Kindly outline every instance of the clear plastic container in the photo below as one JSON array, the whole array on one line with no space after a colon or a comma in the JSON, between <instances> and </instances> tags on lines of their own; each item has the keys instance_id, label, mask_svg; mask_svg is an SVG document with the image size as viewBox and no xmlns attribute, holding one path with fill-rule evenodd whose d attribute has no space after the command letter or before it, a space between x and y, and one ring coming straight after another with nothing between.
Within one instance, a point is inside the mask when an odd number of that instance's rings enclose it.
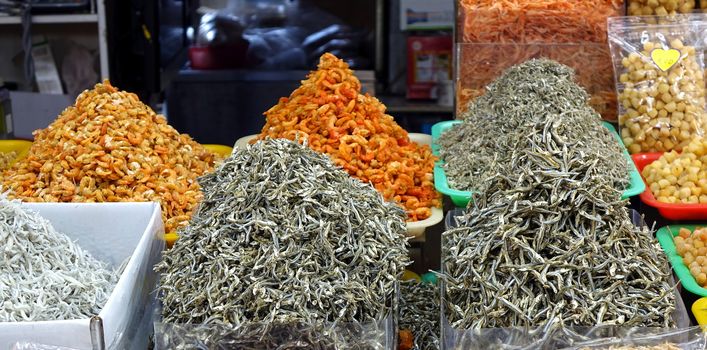
<instances>
[{"instance_id":1,"label":"clear plastic container","mask_svg":"<svg viewBox=\"0 0 707 350\"><path fill-rule=\"evenodd\" d=\"M456 0L457 22L455 44L456 110L458 115L464 111L469 102L483 93L486 86L508 68L532 58L550 58L576 69L578 82L590 93L592 106L607 120L616 120L616 101L609 50L606 46L606 19L611 16L621 16L624 12L623 1L587 0L582 1L548 0L540 4L532 0L512 0L500 2L491 0Z\"/></svg>"},{"instance_id":2,"label":"clear plastic container","mask_svg":"<svg viewBox=\"0 0 707 350\"><path fill-rule=\"evenodd\" d=\"M678 290L675 288L676 309L673 314L678 329L665 329L645 327L620 327L612 326L571 328L571 332L554 331L544 332L534 332L521 328L502 328L458 329L451 326L446 317L445 303L446 287L443 279L440 280L441 296L441 349L494 349L498 348L511 349L515 348L542 349L583 349L587 347L591 349L601 349L605 347L620 345L659 345L667 341L687 345L683 349L704 349L707 344L704 334L690 327L690 321L687 310ZM448 230L459 226L459 220L464 216L465 210L458 208L448 212L445 219L445 228ZM638 226L646 225L641 215L632 208L631 215L633 223ZM445 273L444 267L445 235L442 239L441 274Z\"/></svg>"},{"instance_id":3,"label":"clear plastic container","mask_svg":"<svg viewBox=\"0 0 707 350\"><path fill-rule=\"evenodd\" d=\"M499 76L508 68L534 58L549 58L573 68L576 73L576 82L590 94L590 105L607 120L616 120L616 98L613 73L610 53L605 43L567 44L490 44L460 43L455 46L457 60L455 61L457 97L457 115L465 111L469 102L485 92L485 87Z\"/></svg>"}]
</instances>

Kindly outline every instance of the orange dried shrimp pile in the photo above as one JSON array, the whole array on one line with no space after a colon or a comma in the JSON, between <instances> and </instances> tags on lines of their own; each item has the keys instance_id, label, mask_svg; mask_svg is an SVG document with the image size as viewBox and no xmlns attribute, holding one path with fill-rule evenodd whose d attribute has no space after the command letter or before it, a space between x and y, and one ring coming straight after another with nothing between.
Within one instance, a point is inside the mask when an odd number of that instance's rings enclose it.
<instances>
[{"instance_id":1,"label":"orange dried shrimp pile","mask_svg":"<svg viewBox=\"0 0 707 350\"><path fill-rule=\"evenodd\" d=\"M194 208L202 197L196 178L212 169L216 157L187 135L180 134L168 124L164 118L142 103L135 94L119 91L106 81L95 85L95 89L85 91L78 96L75 105L67 107L51 125L34 133L34 141L27 156L5 171L3 182L4 187L11 190L11 196L30 202L103 202L160 201L166 230L170 232L187 223Z\"/></svg>"},{"instance_id":2,"label":"orange dried shrimp pile","mask_svg":"<svg viewBox=\"0 0 707 350\"><path fill-rule=\"evenodd\" d=\"M458 38L461 43L459 71L457 100L458 112L465 112L468 102L484 93L484 87L501 74L505 69L533 58L549 58L574 68L577 73L577 80L593 96L589 103L606 119L616 119L616 100L611 56L607 44L607 17L622 15L623 1L617 0L459 0Z\"/></svg>"},{"instance_id":3,"label":"orange dried shrimp pile","mask_svg":"<svg viewBox=\"0 0 707 350\"><path fill-rule=\"evenodd\" d=\"M9 167L12 162L17 158L18 154L14 151L9 151L11 152L0 152L0 170L3 170Z\"/></svg>"},{"instance_id":4,"label":"orange dried shrimp pile","mask_svg":"<svg viewBox=\"0 0 707 350\"><path fill-rule=\"evenodd\" d=\"M409 221L423 220L431 216L431 207L440 207L440 197L434 188L432 174L435 159L429 146L412 143L406 131L399 126L390 115L385 114L385 106L374 97L361 93L361 84L345 62L328 53L322 56L317 70L311 73L288 98L281 98L279 103L266 112L266 123L258 139L271 138L308 139L308 144L312 149L329 154L334 162L362 181L371 183L388 200L393 199L406 209Z\"/></svg>"}]
</instances>

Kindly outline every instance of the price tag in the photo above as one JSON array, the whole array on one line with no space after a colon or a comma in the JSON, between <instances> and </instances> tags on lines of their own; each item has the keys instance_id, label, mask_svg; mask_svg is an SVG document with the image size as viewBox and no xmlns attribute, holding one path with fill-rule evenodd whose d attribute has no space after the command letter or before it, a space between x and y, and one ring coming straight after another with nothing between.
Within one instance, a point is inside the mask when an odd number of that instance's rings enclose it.
<instances>
[{"instance_id":1,"label":"price tag","mask_svg":"<svg viewBox=\"0 0 707 350\"><path fill-rule=\"evenodd\" d=\"M667 71L680 60L681 53L678 49L669 49L668 50L662 49L655 49L651 51L651 58L656 65L663 71Z\"/></svg>"}]
</instances>

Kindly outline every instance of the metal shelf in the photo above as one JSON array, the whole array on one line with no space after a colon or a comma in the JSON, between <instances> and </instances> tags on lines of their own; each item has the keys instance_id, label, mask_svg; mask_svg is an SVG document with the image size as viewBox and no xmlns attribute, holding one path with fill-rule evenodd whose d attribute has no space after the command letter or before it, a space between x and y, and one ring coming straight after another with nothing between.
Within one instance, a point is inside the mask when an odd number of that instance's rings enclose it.
<instances>
[{"instance_id":1,"label":"metal shelf","mask_svg":"<svg viewBox=\"0 0 707 350\"><path fill-rule=\"evenodd\" d=\"M98 23L98 14L60 14L58 15L40 15L32 16L32 23L39 24L59 24L82 23ZM0 24L21 24L21 17L17 16L0 16Z\"/></svg>"}]
</instances>

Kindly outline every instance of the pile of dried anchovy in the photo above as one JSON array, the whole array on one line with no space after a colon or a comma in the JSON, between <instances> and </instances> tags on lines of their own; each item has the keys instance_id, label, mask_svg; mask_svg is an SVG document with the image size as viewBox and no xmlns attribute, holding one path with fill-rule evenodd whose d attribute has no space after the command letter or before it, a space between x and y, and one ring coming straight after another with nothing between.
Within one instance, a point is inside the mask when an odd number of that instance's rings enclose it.
<instances>
[{"instance_id":1,"label":"pile of dried anchovy","mask_svg":"<svg viewBox=\"0 0 707 350\"><path fill-rule=\"evenodd\" d=\"M600 118L599 114L589 106L589 96L574 80L574 71L568 67L547 59L535 59L510 68L496 80L487 87L487 92L473 102L463 116L464 122L443 133L438 141L446 175L451 188L467 191L476 191L485 177L492 176L497 172L498 164L506 162L514 154L515 138L531 132L532 123L548 114L556 115L559 119L570 113L584 124L588 119L591 126L595 126ZM603 128L595 129L580 126L572 130L579 134L567 134L569 138L597 139L592 141L607 148L607 158L599 160L598 168L609 176L615 177L617 188L623 190L627 185L628 173L627 162L620 152L620 147L611 133ZM580 133L587 130L593 133L592 137Z\"/></svg>"},{"instance_id":2,"label":"pile of dried anchovy","mask_svg":"<svg viewBox=\"0 0 707 350\"><path fill-rule=\"evenodd\" d=\"M563 109L552 109L549 104L546 110L530 110L525 120L517 120L519 127L504 139L504 147L513 150L481 183L468 212L460 221L459 226L443 233L443 280L446 286L445 307L447 318L455 328L524 327L548 335L557 330L571 334L571 327L606 325L667 327L675 325L671 315L676 307L666 259L649 230L634 226L617 185L626 182L617 176L626 172L619 149L612 146L598 115L589 113L581 106L568 105ZM510 70L532 74L539 65L553 65L546 61L531 61ZM524 110L526 99L519 93L518 98L506 100L503 110ZM547 97L566 94L566 87L547 88ZM494 100L495 92L489 91L486 98ZM519 84L537 84L521 78Z\"/></svg>"},{"instance_id":3,"label":"pile of dried anchovy","mask_svg":"<svg viewBox=\"0 0 707 350\"><path fill-rule=\"evenodd\" d=\"M412 332L414 339L412 350L431 350L440 348L439 336L440 332L439 322L440 323L439 289L437 285L424 282L419 282L415 280L404 281L400 285L401 298L399 311L400 315L399 329L408 329Z\"/></svg>"},{"instance_id":4,"label":"pile of dried anchovy","mask_svg":"<svg viewBox=\"0 0 707 350\"><path fill-rule=\"evenodd\" d=\"M317 327L326 322L337 324L374 322L386 311L386 303L394 297L398 278L409 261L407 256L405 213L400 207L388 202L369 184L364 184L332 164L328 157L295 142L283 139L267 139L235 152L214 172L199 179L205 197L186 228L180 231L180 239L156 268L162 275L160 287L164 324L180 323L240 326L260 322L265 325L239 337L260 339L257 348L267 348L284 340L275 333L267 332L283 325L296 324ZM319 344L331 341L316 334L310 334L298 340ZM335 343L331 348L359 347L351 344ZM226 341L221 337L211 337L209 341Z\"/></svg>"},{"instance_id":5,"label":"pile of dried anchovy","mask_svg":"<svg viewBox=\"0 0 707 350\"><path fill-rule=\"evenodd\" d=\"M0 194L0 241L3 245L0 254L0 322L42 321L78 319L90 317L99 313L117 282L118 276L107 265L91 256L63 234L56 231L48 221L37 214L20 206L19 201L10 201L5 194Z\"/></svg>"}]
</instances>

